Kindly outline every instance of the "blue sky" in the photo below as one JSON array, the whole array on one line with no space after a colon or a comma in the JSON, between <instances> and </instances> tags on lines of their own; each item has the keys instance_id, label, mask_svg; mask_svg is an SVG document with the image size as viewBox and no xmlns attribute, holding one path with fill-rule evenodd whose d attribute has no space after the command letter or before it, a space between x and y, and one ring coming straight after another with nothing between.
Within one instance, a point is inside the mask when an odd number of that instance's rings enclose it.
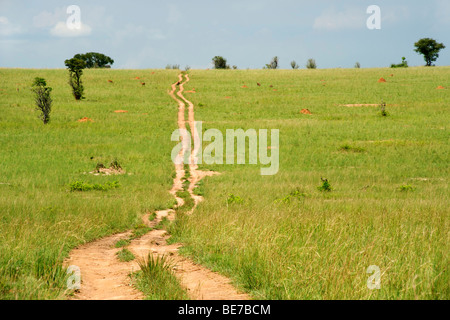
<instances>
[{"instance_id":1,"label":"blue sky","mask_svg":"<svg viewBox=\"0 0 450 320\"><path fill-rule=\"evenodd\" d=\"M308 58L314 58L319 68L352 68L357 60L364 67L384 67L400 62L404 55L411 66L424 65L423 57L414 52L414 42L423 37L431 37L448 46L441 53L435 65L450 65L450 0L318 0L314 1L292 0L233 0L223 1L201 0L181 1L47 0L43 1L23 0L0 0L0 67L43 68L64 68L64 60L76 54L92 51L104 53L116 60L112 68L163 68L168 64L179 64L183 69L187 64L192 68L211 68L211 58L217 55L224 56L230 65L237 65L239 69L252 68L261 68L275 56L279 56L280 68L290 68L290 61L295 60L303 69ZM378 5L381 10L381 30L369 30L365 24L370 15L366 11L369 5ZM79 5L81 16L81 28L74 30L67 29L66 22L70 15L66 12L69 5Z\"/></svg>"}]
</instances>

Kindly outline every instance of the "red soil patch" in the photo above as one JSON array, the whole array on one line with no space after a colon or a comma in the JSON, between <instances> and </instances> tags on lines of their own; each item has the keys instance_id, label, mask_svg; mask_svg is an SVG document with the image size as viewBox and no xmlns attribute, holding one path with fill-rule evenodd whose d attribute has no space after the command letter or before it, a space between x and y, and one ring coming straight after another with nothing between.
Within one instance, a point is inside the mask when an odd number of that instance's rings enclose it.
<instances>
[{"instance_id":1,"label":"red soil patch","mask_svg":"<svg viewBox=\"0 0 450 320\"><path fill-rule=\"evenodd\" d=\"M383 78L381 78L377 81L380 83L386 82L387 81Z\"/></svg>"},{"instance_id":2,"label":"red soil patch","mask_svg":"<svg viewBox=\"0 0 450 320\"><path fill-rule=\"evenodd\" d=\"M117 113L128 113L128 111L124 110L117 110L113 112Z\"/></svg>"},{"instance_id":3,"label":"red soil patch","mask_svg":"<svg viewBox=\"0 0 450 320\"><path fill-rule=\"evenodd\" d=\"M300 113L309 115L312 114L308 109L302 109L300 112Z\"/></svg>"},{"instance_id":4,"label":"red soil patch","mask_svg":"<svg viewBox=\"0 0 450 320\"><path fill-rule=\"evenodd\" d=\"M112 80L108 80L109 83L113 83L113 81Z\"/></svg>"},{"instance_id":5,"label":"red soil patch","mask_svg":"<svg viewBox=\"0 0 450 320\"><path fill-rule=\"evenodd\" d=\"M155 72L150 73L153 74L155 74Z\"/></svg>"},{"instance_id":6,"label":"red soil patch","mask_svg":"<svg viewBox=\"0 0 450 320\"><path fill-rule=\"evenodd\" d=\"M435 89L445 89L445 87L441 86L439 86Z\"/></svg>"},{"instance_id":7,"label":"red soil patch","mask_svg":"<svg viewBox=\"0 0 450 320\"><path fill-rule=\"evenodd\" d=\"M95 122L93 120L87 117L84 117L80 119L79 118L78 122L89 122L87 121L91 122Z\"/></svg>"},{"instance_id":8,"label":"red soil patch","mask_svg":"<svg viewBox=\"0 0 450 320\"><path fill-rule=\"evenodd\" d=\"M140 79L140 77L135 77L135 79Z\"/></svg>"},{"instance_id":9,"label":"red soil patch","mask_svg":"<svg viewBox=\"0 0 450 320\"><path fill-rule=\"evenodd\" d=\"M395 75L392 74L389 76L393 77Z\"/></svg>"},{"instance_id":10,"label":"red soil patch","mask_svg":"<svg viewBox=\"0 0 450 320\"><path fill-rule=\"evenodd\" d=\"M277 91L277 89L273 89L273 91Z\"/></svg>"},{"instance_id":11,"label":"red soil patch","mask_svg":"<svg viewBox=\"0 0 450 320\"><path fill-rule=\"evenodd\" d=\"M232 98L228 96L226 97L224 98L226 99L230 99Z\"/></svg>"},{"instance_id":12,"label":"red soil patch","mask_svg":"<svg viewBox=\"0 0 450 320\"><path fill-rule=\"evenodd\" d=\"M242 88L249 88L245 85L243 85Z\"/></svg>"}]
</instances>

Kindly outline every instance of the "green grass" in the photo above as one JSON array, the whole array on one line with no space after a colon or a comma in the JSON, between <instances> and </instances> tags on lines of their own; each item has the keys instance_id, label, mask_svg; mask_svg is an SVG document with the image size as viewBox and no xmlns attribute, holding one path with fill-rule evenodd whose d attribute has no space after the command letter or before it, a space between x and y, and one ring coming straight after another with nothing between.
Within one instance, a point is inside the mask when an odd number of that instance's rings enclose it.
<instances>
[{"instance_id":1,"label":"green grass","mask_svg":"<svg viewBox=\"0 0 450 320\"><path fill-rule=\"evenodd\" d=\"M68 84L67 70L50 70L0 69L0 195L0 299L64 299L66 287L65 271L61 267L62 261L75 246L115 233L130 229L141 221L141 216L146 212L166 207L174 199L168 192L172 185L172 176L175 171L169 155L174 144L170 140L170 134L177 128L176 117L177 107L166 91L177 78L177 71L145 70L85 70L83 77L86 100L75 102ZM33 93L28 89L36 76L43 77L52 88L53 103L50 124L44 125L37 117L39 112L35 111ZM89 174L99 161L107 163L115 159L120 159L120 165L127 174L111 176ZM90 185L104 185L117 181L121 186L107 191L69 192L69 183L79 180ZM135 78L137 76L145 79L147 85L143 88ZM91 118L94 122L77 122L84 117ZM129 113L114 113L115 110L127 110ZM108 83L108 79L114 80L114 84Z\"/></svg>"},{"instance_id":2,"label":"green grass","mask_svg":"<svg viewBox=\"0 0 450 320\"><path fill-rule=\"evenodd\" d=\"M114 248L119 248L127 246L130 244L130 240L126 239L121 239L117 241L114 246L116 247Z\"/></svg>"},{"instance_id":3,"label":"green grass","mask_svg":"<svg viewBox=\"0 0 450 320\"><path fill-rule=\"evenodd\" d=\"M226 129L280 129L280 170L275 176L260 176L260 165L201 165L200 169L216 170L224 174L205 179L200 189L204 199L191 216L184 213L194 204L185 192L180 193L188 205L177 209L177 221L167 226L173 236L169 241L185 243L182 253L228 276L257 299L448 299L450 295L448 269L449 262L448 131L449 90L435 90L438 85L450 88L450 67L410 68L397 69L255 70L190 70L190 81L184 89L195 87L197 93L184 95L197 106L195 119L203 122L203 129L216 128L225 133ZM139 224L144 213L163 209L176 204L169 192L175 172L170 156L173 145L169 137L176 126L176 104L166 92L177 79L177 70L112 70L87 70L83 76L86 100L77 102L73 99L65 70L38 70L0 69L0 206L0 299L64 299L66 275L60 264L74 246L114 233L130 229ZM36 76L43 77L52 88L53 105L50 123L44 126L37 116L29 86ZM69 192L68 185L75 181L103 185L117 180L121 187L102 192ZM110 176L88 174L100 162L108 163L117 158L127 174ZM365 272L370 265L378 265L381 271L381 290L369 290L366 285L369 275ZM339 106L345 104L375 104L386 101L389 117L380 117L380 108ZM332 185L333 192L321 192L317 188L325 176ZM242 199L241 203L228 203L229 194ZM147 85L142 87L135 76L144 78ZM94 122L76 122L83 117L90 117ZM311 115L300 114L302 108L310 109ZM145 228L136 228L138 237ZM121 108L129 113L113 113ZM376 82L383 76L387 83Z\"/></svg>"},{"instance_id":4,"label":"green grass","mask_svg":"<svg viewBox=\"0 0 450 320\"><path fill-rule=\"evenodd\" d=\"M275 70L191 71L188 88L195 86L197 93L185 95L197 105L201 103L206 107L196 108L196 121L203 120L203 130L216 127L224 134L226 129L280 129L280 171L274 176L259 175L260 165L200 165L219 172L223 175L204 180L204 199L193 216L182 216L173 226L174 241L185 243L183 253L215 270L227 275L257 298L268 299L446 299L450 298L448 268L449 237L448 156L448 108L450 96L446 90L435 90L438 85L449 87L450 67L426 68L395 69ZM365 272L370 265L380 266L381 274L381 290L369 290L366 285L369 275ZM382 100L387 103L390 117L379 117L380 108L339 106L345 104L377 104ZM325 176L333 187L333 192L321 192L317 188ZM229 193L244 199L242 204L228 205ZM401 185L414 185L414 192L398 192ZM300 114L302 108L310 109L312 115ZM376 82L381 77L387 79L386 83ZM290 194L298 189L298 198Z\"/></svg>"},{"instance_id":5,"label":"green grass","mask_svg":"<svg viewBox=\"0 0 450 320\"><path fill-rule=\"evenodd\" d=\"M131 261L135 259L135 257L132 252L125 248L123 248L123 249L117 252L118 259L122 262L127 262Z\"/></svg>"},{"instance_id":6,"label":"green grass","mask_svg":"<svg viewBox=\"0 0 450 320\"><path fill-rule=\"evenodd\" d=\"M173 273L172 269L173 267L165 256L160 256L154 257L150 254L146 260L139 260L138 263L140 268L139 272L133 274L133 278L135 283L135 286L145 294L147 300L185 300L189 299L187 291L183 289L179 281Z\"/></svg>"}]
</instances>

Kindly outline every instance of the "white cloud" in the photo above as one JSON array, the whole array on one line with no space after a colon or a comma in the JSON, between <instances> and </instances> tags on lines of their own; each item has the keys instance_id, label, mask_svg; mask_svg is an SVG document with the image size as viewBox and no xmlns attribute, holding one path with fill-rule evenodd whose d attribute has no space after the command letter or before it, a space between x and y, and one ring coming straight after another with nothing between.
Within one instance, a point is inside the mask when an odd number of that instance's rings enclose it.
<instances>
[{"instance_id":1,"label":"white cloud","mask_svg":"<svg viewBox=\"0 0 450 320\"><path fill-rule=\"evenodd\" d=\"M359 10L355 8L349 8L344 11L337 12L334 8L330 8L325 11L318 17L314 21L313 28L317 30L331 30L348 29L365 28L367 16L365 10Z\"/></svg>"},{"instance_id":2,"label":"white cloud","mask_svg":"<svg viewBox=\"0 0 450 320\"><path fill-rule=\"evenodd\" d=\"M33 17L32 22L34 27L39 28L46 28L54 26L57 22L62 20L66 18L67 16L66 11L65 13L65 8L56 8L53 13L47 11L43 11L41 12L37 15Z\"/></svg>"},{"instance_id":3,"label":"white cloud","mask_svg":"<svg viewBox=\"0 0 450 320\"><path fill-rule=\"evenodd\" d=\"M66 22L62 22L60 21L50 30L50 34L54 36L61 37L72 37L85 36L91 34L92 28L88 25L81 23L81 25L79 29L75 28L72 29L68 28Z\"/></svg>"},{"instance_id":4,"label":"white cloud","mask_svg":"<svg viewBox=\"0 0 450 320\"><path fill-rule=\"evenodd\" d=\"M15 25L11 23L10 22L8 18L4 16L0 16L0 36L8 36L22 32L20 26Z\"/></svg>"}]
</instances>

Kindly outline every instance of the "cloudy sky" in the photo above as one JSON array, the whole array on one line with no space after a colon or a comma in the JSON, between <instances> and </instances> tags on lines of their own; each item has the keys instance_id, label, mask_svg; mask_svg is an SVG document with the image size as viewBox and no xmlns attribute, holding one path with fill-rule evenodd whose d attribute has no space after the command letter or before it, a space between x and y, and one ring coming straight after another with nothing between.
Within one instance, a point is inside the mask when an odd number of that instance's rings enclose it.
<instances>
[{"instance_id":1,"label":"cloudy sky","mask_svg":"<svg viewBox=\"0 0 450 320\"><path fill-rule=\"evenodd\" d=\"M261 68L275 56L279 57L281 68L290 68L290 61L295 60L303 68L308 58L314 58L319 68L353 67L357 60L364 67L382 67L401 62L401 57L405 56L410 65L424 65L423 57L414 52L414 42L423 37L431 37L448 46L441 53L436 65L450 65L450 0L307 0L231 0L223 1L211 0L149 1L131 0L127 1L103 0L0 0L0 67L43 68L64 68L64 60L76 54L93 51L103 53L115 59L114 68L163 68L168 64L188 65L192 68L211 68L211 58L217 55L224 56L230 65L236 65L240 68ZM371 5L377 5L381 10L381 29L369 29L366 22L371 15L366 9ZM68 28L73 25L73 11L66 12L71 4L80 7L80 28Z\"/></svg>"}]
</instances>

